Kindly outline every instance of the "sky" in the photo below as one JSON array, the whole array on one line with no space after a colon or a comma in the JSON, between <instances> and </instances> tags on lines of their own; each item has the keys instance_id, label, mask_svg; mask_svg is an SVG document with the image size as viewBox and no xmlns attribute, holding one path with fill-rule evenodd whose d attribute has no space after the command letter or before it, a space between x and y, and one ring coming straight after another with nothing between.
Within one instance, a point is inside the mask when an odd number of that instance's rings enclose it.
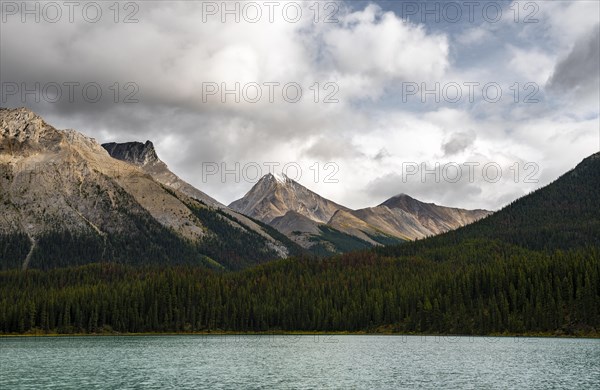
<instances>
[{"instance_id":1,"label":"sky","mask_svg":"<svg viewBox=\"0 0 600 390\"><path fill-rule=\"evenodd\" d=\"M102 142L152 141L160 158L179 176L225 204L243 196L261 176L269 172L284 173L319 194L351 208L372 207L401 192L421 200L454 207L496 209L552 181L600 148L600 1L512 1L455 2L437 1L271 1L185 1L79 2L0 2L0 106L31 108L57 128L73 128Z\"/></svg>"}]
</instances>

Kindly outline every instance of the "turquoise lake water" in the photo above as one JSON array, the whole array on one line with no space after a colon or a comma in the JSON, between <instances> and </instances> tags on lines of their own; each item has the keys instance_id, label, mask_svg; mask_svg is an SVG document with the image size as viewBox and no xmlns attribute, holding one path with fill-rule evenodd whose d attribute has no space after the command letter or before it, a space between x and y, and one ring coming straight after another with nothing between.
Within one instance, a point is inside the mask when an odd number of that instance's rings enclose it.
<instances>
[{"instance_id":1,"label":"turquoise lake water","mask_svg":"<svg viewBox=\"0 0 600 390\"><path fill-rule=\"evenodd\" d=\"M267 336L111 336L0 338L0 389L281 389L399 389L403 388L498 389L533 388L538 389L600 389L600 340L586 339L401 336Z\"/></svg>"}]
</instances>

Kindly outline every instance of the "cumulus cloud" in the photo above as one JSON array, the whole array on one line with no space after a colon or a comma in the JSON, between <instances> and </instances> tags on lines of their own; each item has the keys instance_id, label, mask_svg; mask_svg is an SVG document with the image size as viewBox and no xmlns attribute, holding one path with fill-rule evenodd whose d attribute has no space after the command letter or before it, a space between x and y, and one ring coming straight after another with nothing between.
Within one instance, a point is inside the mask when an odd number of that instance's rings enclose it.
<instances>
[{"instance_id":1,"label":"cumulus cloud","mask_svg":"<svg viewBox=\"0 0 600 390\"><path fill-rule=\"evenodd\" d=\"M449 140L442 144L442 148L445 156L450 156L465 151L468 147L474 143L476 136L475 132L459 132L452 134Z\"/></svg>"},{"instance_id":2,"label":"cumulus cloud","mask_svg":"<svg viewBox=\"0 0 600 390\"><path fill-rule=\"evenodd\" d=\"M480 26L476 27L470 28L457 34L456 39L457 42L463 45L469 46L473 46L478 45L484 42L490 38L492 34L489 30L483 27Z\"/></svg>"},{"instance_id":3,"label":"cumulus cloud","mask_svg":"<svg viewBox=\"0 0 600 390\"><path fill-rule=\"evenodd\" d=\"M383 13L378 6L371 4L362 11L348 14L339 28L330 29L324 34L325 52L330 55L337 70L342 73L357 74L379 80L423 80L438 79L442 76L449 64L448 59L448 43L446 35L428 34L423 27L411 24L391 12Z\"/></svg>"}]
</instances>

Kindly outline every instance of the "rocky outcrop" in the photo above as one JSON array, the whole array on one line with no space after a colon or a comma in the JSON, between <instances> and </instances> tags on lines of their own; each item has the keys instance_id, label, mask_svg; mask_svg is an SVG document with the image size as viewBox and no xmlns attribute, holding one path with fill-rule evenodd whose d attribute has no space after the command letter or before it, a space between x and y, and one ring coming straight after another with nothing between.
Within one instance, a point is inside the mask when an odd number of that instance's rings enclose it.
<instances>
[{"instance_id":1,"label":"rocky outcrop","mask_svg":"<svg viewBox=\"0 0 600 390\"><path fill-rule=\"evenodd\" d=\"M105 148L112 157L123 161L127 161L139 166L144 166L158 162L158 158L152 142L148 140L144 143L138 142L116 143L106 143L101 146Z\"/></svg>"}]
</instances>

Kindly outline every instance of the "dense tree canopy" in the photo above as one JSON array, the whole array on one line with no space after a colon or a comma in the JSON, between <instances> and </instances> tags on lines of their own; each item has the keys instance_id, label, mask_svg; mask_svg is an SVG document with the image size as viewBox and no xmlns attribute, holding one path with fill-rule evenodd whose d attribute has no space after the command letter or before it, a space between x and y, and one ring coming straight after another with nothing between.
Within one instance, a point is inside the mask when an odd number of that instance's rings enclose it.
<instances>
[{"instance_id":1,"label":"dense tree canopy","mask_svg":"<svg viewBox=\"0 0 600 390\"><path fill-rule=\"evenodd\" d=\"M0 273L0 331L6 333L36 331L49 332L98 332L110 330L122 332L233 331L265 331L288 330L319 331L383 331L471 334L547 332L592 334L600 328L600 253L595 249L548 253L520 249L496 242L474 241L465 246L444 249L448 255L457 259L440 263L418 256L387 258L365 251L328 259L307 258L279 261L236 273L216 272L197 267L139 268L114 264L99 264L47 271L7 271Z\"/></svg>"}]
</instances>

